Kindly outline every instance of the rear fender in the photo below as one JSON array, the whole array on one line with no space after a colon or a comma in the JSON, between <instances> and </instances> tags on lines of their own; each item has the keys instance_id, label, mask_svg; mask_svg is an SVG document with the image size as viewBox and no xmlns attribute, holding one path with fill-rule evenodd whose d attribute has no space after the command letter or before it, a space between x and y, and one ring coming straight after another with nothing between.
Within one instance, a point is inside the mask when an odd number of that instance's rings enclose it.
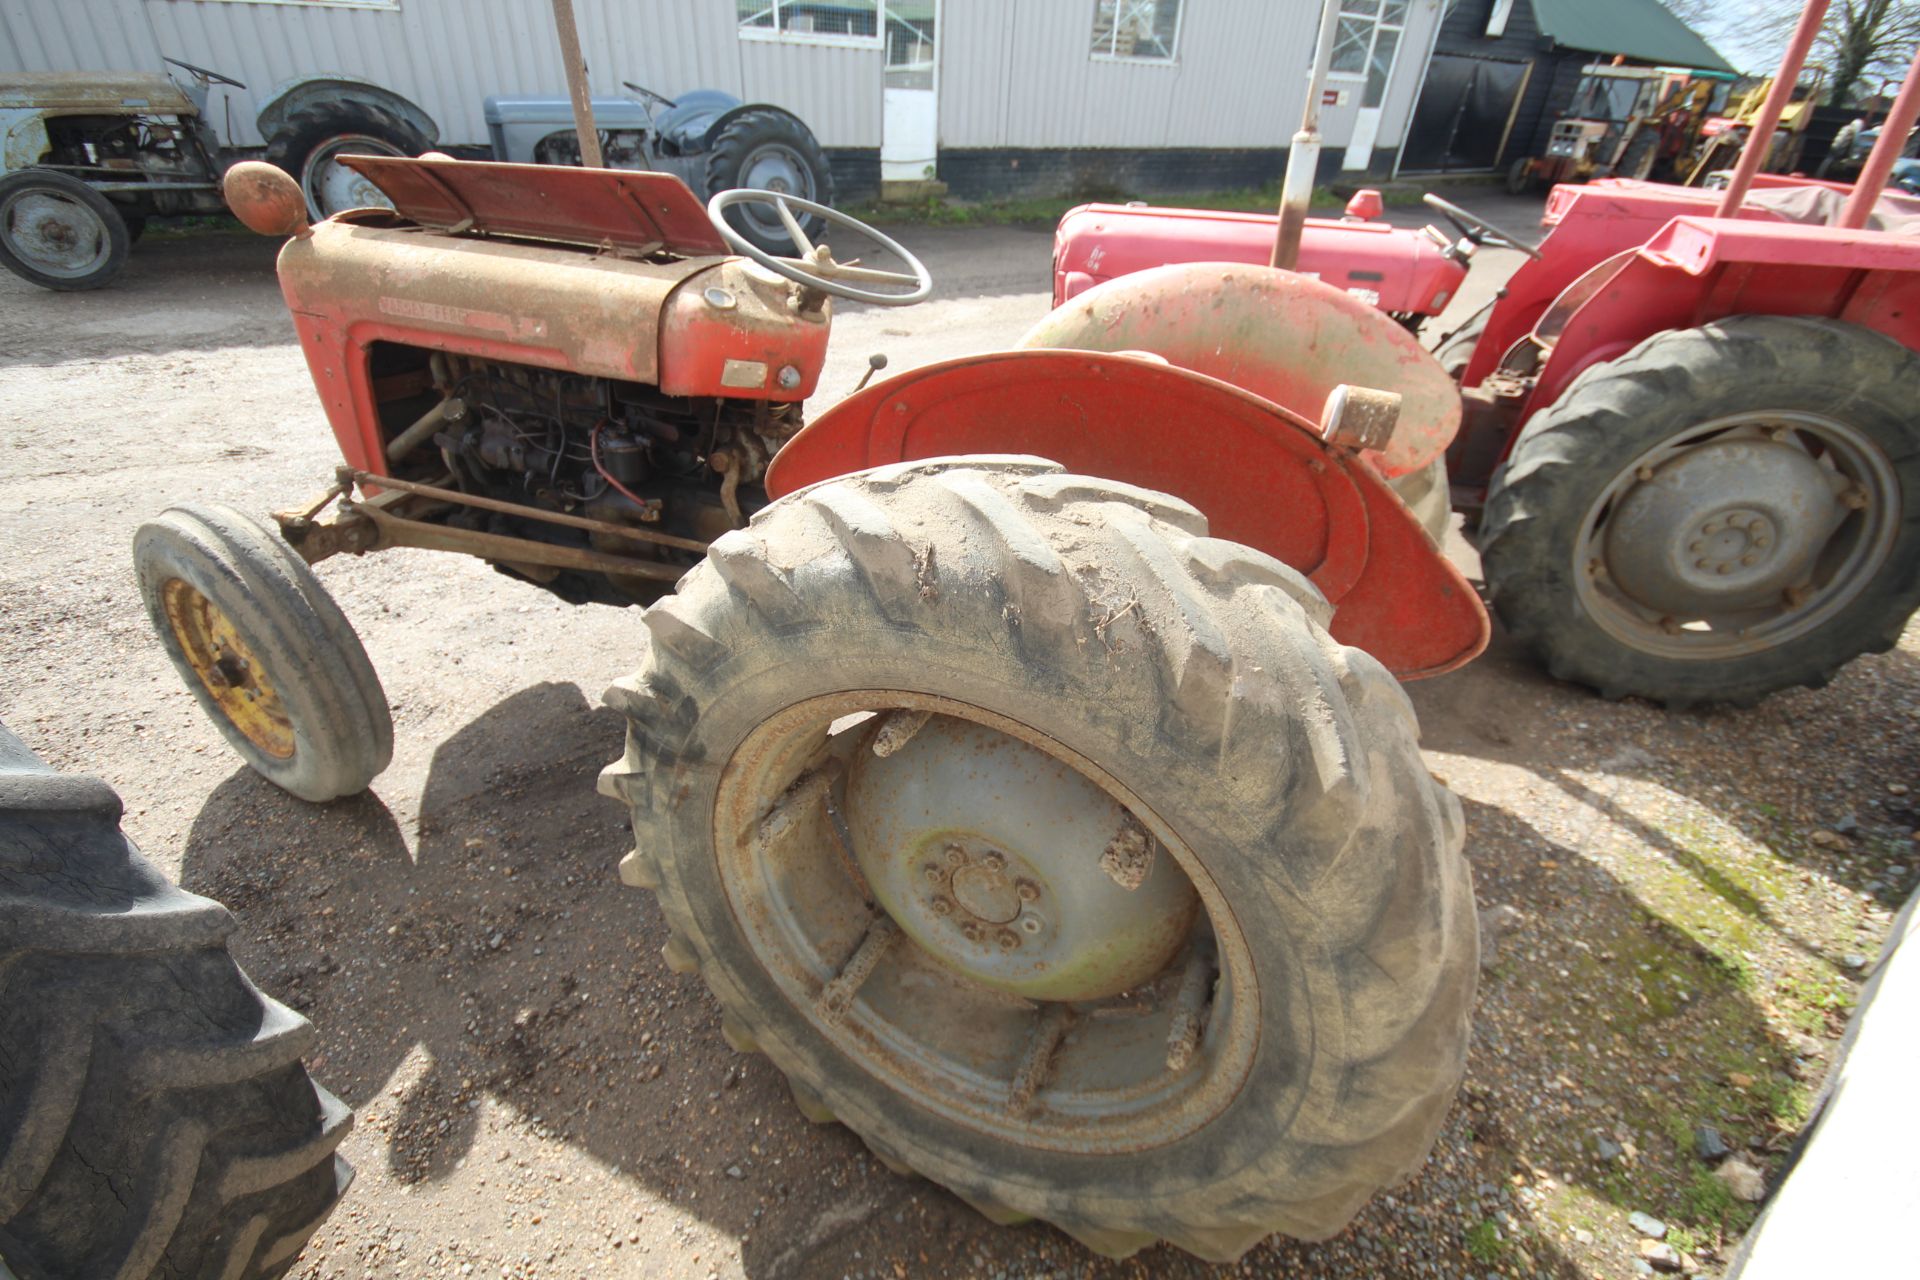
<instances>
[{"instance_id":1,"label":"rear fender","mask_svg":"<svg viewBox=\"0 0 1920 1280\"><path fill-rule=\"evenodd\" d=\"M1403 398L1398 426L1384 450L1371 457L1388 476L1417 472L1444 451L1459 429L1463 407L1454 380L1406 328L1359 298L1307 276L1258 264L1203 262L1161 266L1124 275L1083 292L1053 310L1020 339L1019 347L1151 352L1180 367L1230 383L1311 421L1317 419L1329 393L1344 383L1396 392Z\"/></svg>"},{"instance_id":2,"label":"rear fender","mask_svg":"<svg viewBox=\"0 0 1920 1280\"><path fill-rule=\"evenodd\" d=\"M1402 679L1441 674L1477 656L1489 637L1487 615L1473 589L1435 547L1371 464L1325 444L1305 418L1233 385L1147 357L1086 351L1026 350L962 358L903 373L855 393L805 428L779 452L767 476L767 491L777 497L851 471L902 461L951 455L1028 454L1052 459L1072 470L1181 496L1207 514L1214 535L1256 547L1307 575L1335 607L1332 635L1364 648Z\"/></svg>"},{"instance_id":3,"label":"rear fender","mask_svg":"<svg viewBox=\"0 0 1920 1280\"><path fill-rule=\"evenodd\" d=\"M311 106L335 102L349 102L367 105L389 112L420 132L430 142L438 142L438 126L431 116L417 105L399 94L368 81L339 73L303 77L276 85L272 96L258 114L256 122L260 135L269 141L284 130L291 116Z\"/></svg>"}]
</instances>

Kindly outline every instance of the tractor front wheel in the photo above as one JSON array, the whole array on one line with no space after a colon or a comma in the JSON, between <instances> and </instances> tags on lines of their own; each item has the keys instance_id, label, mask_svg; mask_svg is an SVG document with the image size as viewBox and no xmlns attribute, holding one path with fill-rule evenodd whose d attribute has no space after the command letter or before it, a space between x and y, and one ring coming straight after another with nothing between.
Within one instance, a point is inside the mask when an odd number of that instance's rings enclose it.
<instances>
[{"instance_id":1,"label":"tractor front wheel","mask_svg":"<svg viewBox=\"0 0 1920 1280\"><path fill-rule=\"evenodd\" d=\"M393 740L390 707L358 636L307 564L277 535L229 507L206 505L174 507L139 528L133 545L139 588L156 631L181 677L231 746L261 775L303 800L322 802L362 791L391 760Z\"/></svg>"},{"instance_id":2,"label":"tractor front wheel","mask_svg":"<svg viewBox=\"0 0 1920 1280\"><path fill-rule=\"evenodd\" d=\"M728 1041L772 1058L810 1119L844 1121L890 1166L931 1177L1000 1223L1045 1218L1099 1252L1121 1257L1161 1239L1208 1259L1232 1259L1275 1230L1314 1240L1338 1232L1370 1195L1420 1167L1463 1071L1477 939L1458 803L1423 766L1410 704L1379 663L1328 638L1326 602L1302 576L1259 552L1207 537L1204 517L1177 499L1068 473L1036 459L946 460L883 467L804 490L763 509L645 616L651 643L641 670L606 695L629 719L627 754L603 774L603 788L630 805L637 846L620 867L626 883L654 889L673 932L663 954L674 969L699 972L721 1002Z\"/></svg>"},{"instance_id":3,"label":"tractor front wheel","mask_svg":"<svg viewBox=\"0 0 1920 1280\"><path fill-rule=\"evenodd\" d=\"M1490 492L1484 517L1483 564L1495 607L1512 633L1540 654L1556 677L1587 683L1611 698L1635 693L1672 706L1719 702L1747 705L1785 687L1823 685L1851 658L1894 645L1920 600L1920 529L1911 495L1920 494L1920 357L1882 335L1824 318L1747 316L1652 336L1622 358L1591 368L1526 428Z\"/></svg>"},{"instance_id":4,"label":"tractor front wheel","mask_svg":"<svg viewBox=\"0 0 1920 1280\"><path fill-rule=\"evenodd\" d=\"M123 270L131 243L128 225L112 202L86 183L67 174L47 169L29 169L0 178L0 264L28 282L54 291L80 291L103 287Z\"/></svg>"}]
</instances>

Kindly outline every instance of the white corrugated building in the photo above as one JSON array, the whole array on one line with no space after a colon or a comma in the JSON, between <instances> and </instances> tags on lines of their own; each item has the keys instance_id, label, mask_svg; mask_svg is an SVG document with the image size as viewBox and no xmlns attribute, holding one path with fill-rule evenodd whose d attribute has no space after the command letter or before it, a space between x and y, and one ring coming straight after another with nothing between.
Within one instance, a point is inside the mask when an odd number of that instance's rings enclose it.
<instances>
[{"instance_id":1,"label":"white corrugated building","mask_svg":"<svg viewBox=\"0 0 1920 1280\"><path fill-rule=\"evenodd\" d=\"M595 94L618 94L625 79L671 94L710 87L786 107L807 121L833 158L843 196L871 190L879 176L907 180L936 175L962 196L1091 190L1169 191L1250 184L1276 176L1300 114L1320 0L574 0ZM258 145L252 117L275 85L306 74L337 73L366 79L413 99L438 122L443 144L485 143L482 102L489 94L565 94L549 0L0 0L0 71L163 70L163 55L217 69L249 85L246 90L217 88L209 113L236 145ZM1419 89L1443 0L1344 0L1323 125L1330 169L1390 171Z\"/></svg>"}]
</instances>

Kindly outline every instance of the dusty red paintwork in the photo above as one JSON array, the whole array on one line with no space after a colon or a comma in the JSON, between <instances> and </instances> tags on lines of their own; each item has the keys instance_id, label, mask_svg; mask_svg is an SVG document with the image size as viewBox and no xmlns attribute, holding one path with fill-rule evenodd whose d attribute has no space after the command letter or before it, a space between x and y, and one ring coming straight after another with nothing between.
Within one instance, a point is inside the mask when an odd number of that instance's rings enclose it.
<instances>
[{"instance_id":1,"label":"dusty red paintwork","mask_svg":"<svg viewBox=\"0 0 1920 1280\"><path fill-rule=\"evenodd\" d=\"M1260 265L1183 263L1144 270L1089 290L1049 313L1017 345L1113 351L1148 350L1178 365L1250 391L1310 421L1318 421L1328 394L1342 382L1396 392L1402 396L1399 426L1377 461L1388 476L1417 471L1446 449L1459 428L1462 404L1454 381L1406 328L1362 301L1309 277Z\"/></svg>"},{"instance_id":2,"label":"dusty red paintwork","mask_svg":"<svg viewBox=\"0 0 1920 1280\"><path fill-rule=\"evenodd\" d=\"M1090 203L1067 212L1056 228L1053 273L1053 302L1055 307L1102 282L1168 263L1207 261L1268 265L1274 244L1277 220L1275 215ZM1424 234L1369 220L1307 219L1297 269L1384 311L1436 315L1453 297L1465 275L1465 265L1445 255L1443 246Z\"/></svg>"},{"instance_id":3,"label":"dusty red paintwork","mask_svg":"<svg viewBox=\"0 0 1920 1280\"><path fill-rule=\"evenodd\" d=\"M374 181L406 220L437 229L500 234L641 252L662 250L685 257L720 256L728 252L698 199L677 175L616 169L354 155L339 160Z\"/></svg>"},{"instance_id":4,"label":"dusty red paintwork","mask_svg":"<svg viewBox=\"0 0 1920 1280\"><path fill-rule=\"evenodd\" d=\"M1608 283L1572 314L1542 368L1521 420L1553 403L1582 369L1619 356L1654 332L1698 326L1736 314L1824 315L1882 333L1910 348L1920 348L1920 240L1890 234L1742 219L1680 216L1653 234L1644 246L1631 254Z\"/></svg>"},{"instance_id":5,"label":"dusty red paintwork","mask_svg":"<svg viewBox=\"0 0 1920 1280\"><path fill-rule=\"evenodd\" d=\"M798 314L787 307L788 287L736 260L717 258L638 260L570 244L424 233L387 211L361 210L329 219L281 249L279 278L315 383L346 461L374 474L384 474L383 430L368 369L371 344L385 342L660 386L671 394L797 401L812 392L824 361L830 325L826 312ZM723 289L731 305L716 308L705 299L709 289ZM779 385L779 370L791 367L800 375L792 387ZM674 317L671 333L663 332L662 317Z\"/></svg>"},{"instance_id":6,"label":"dusty red paintwork","mask_svg":"<svg viewBox=\"0 0 1920 1280\"><path fill-rule=\"evenodd\" d=\"M1367 462L1325 447L1309 422L1250 391L1143 356L1078 351L1032 350L961 358L904 373L856 393L802 430L775 458L766 482L775 497L856 469L919 458L986 453L1030 453L1075 470L1182 496L1207 515L1214 535L1258 548L1307 574L1335 606L1333 636L1366 649L1403 680L1442 673L1469 661L1485 647L1488 615L1468 582L1437 551L1397 497Z\"/></svg>"}]
</instances>

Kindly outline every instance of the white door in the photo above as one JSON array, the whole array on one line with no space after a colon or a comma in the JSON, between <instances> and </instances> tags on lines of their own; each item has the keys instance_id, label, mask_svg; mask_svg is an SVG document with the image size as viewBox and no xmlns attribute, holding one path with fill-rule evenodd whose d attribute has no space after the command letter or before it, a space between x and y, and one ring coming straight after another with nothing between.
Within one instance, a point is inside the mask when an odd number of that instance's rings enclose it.
<instances>
[{"instance_id":1,"label":"white door","mask_svg":"<svg viewBox=\"0 0 1920 1280\"><path fill-rule=\"evenodd\" d=\"M938 62L936 48L938 0L887 0L884 16L884 68L881 161L883 182L923 181L933 179L937 155L937 92Z\"/></svg>"},{"instance_id":2,"label":"white door","mask_svg":"<svg viewBox=\"0 0 1920 1280\"><path fill-rule=\"evenodd\" d=\"M1382 109L1405 23L1409 0L1342 0L1330 71L1365 77L1362 99L1341 167L1346 170L1364 170L1368 165L1381 127Z\"/></svg>"}]
</instances>

